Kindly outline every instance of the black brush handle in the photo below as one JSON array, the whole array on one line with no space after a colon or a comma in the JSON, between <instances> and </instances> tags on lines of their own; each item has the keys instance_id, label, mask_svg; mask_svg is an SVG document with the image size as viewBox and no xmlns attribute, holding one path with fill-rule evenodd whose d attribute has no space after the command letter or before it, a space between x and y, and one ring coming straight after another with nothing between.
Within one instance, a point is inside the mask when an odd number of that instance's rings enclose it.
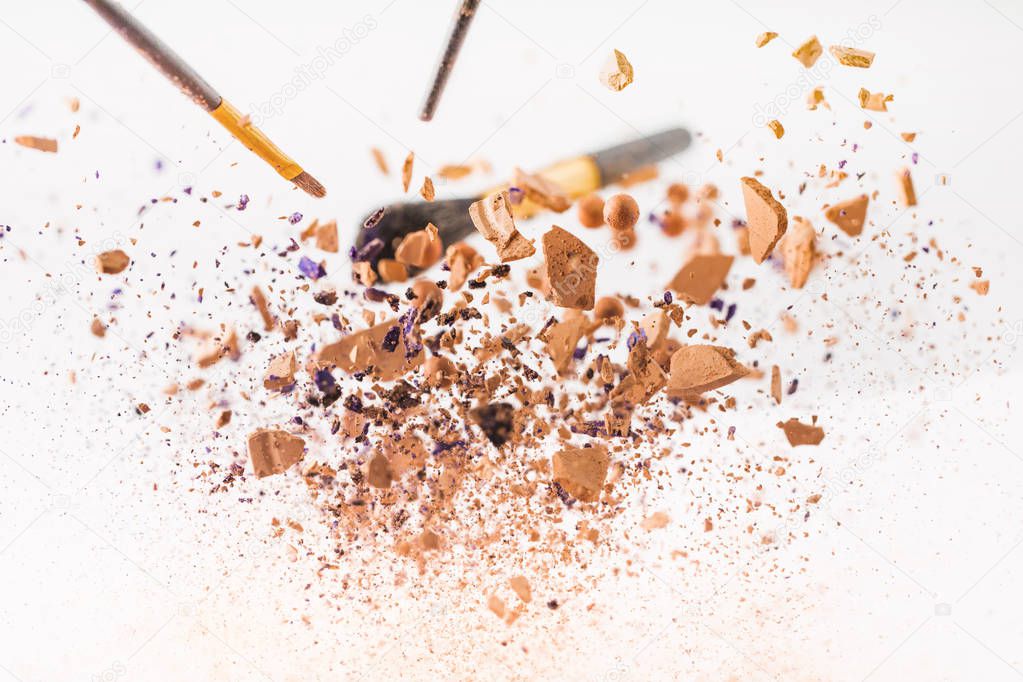
<instances>
[{"instance_id":1,"label":"black brush handle","mask_svg":"<svg viewBox=\"0 0 1023 682\"><path fill-rule=\"evenodd\" d=\"M613 184L629 173L641 167L653 164L679 153L691 145L692 138L688 130L683 128L673 128L653 135L635 140L597 152L592 156L600 171L603 185Z\"/></svg>"}]
</instances>

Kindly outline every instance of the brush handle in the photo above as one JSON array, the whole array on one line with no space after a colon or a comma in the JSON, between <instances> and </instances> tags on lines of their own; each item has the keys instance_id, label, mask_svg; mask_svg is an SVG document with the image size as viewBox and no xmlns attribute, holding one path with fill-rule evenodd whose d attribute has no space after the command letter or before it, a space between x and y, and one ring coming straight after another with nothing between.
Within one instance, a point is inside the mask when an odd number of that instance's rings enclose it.
<instances>
[{"instance_id":1,"label":"brush handle","mask_svg":"<svg viewBox=\"0 0 1023 682\"><path fill-rule=\"evenodd\" d=\"M596 152L592 157L600 172L602 186L616 183L624 176L644 166L650 165L670 157L686 149L691 143L691 134L685 128L673 128L642 138Z\"/></svg>"},{"instance_id":2,"label":"brush handle","mask_svg":"<svg viewBox=\"0 0 1023 682\"><path fill-rule=\"evenodd\" d=\"M118 3L111 0L83 0L91 7L116 31L133 46L185 94L208 111L212 111L220 105L221 97L218 92L161 40Z\"/></svg>"}]
</instances>

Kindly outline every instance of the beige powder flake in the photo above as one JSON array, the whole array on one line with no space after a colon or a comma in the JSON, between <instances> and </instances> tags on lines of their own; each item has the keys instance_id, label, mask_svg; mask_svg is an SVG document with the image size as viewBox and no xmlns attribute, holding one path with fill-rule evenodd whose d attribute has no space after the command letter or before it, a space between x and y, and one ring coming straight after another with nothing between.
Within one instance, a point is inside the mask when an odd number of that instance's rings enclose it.
<instances>
[{"instance_id":1,"label":"beige powder flake","mask_svg":"<svg viewBox=\"0 0 1023 682\"><path fill-rule=\"evenodd\" d=\"M386 350L385 340L392 329L397 329L397 321L389 320L365 330L347 335L340 340L322 347L317 356L317 364L322 367L335 366L347 373L367 371L372 367L374 376L384 381L394 380L421 365L424 360L424 353L422 349L410 355L408 340L404 335L393 350Z\"/></svg>"},{"instance_id":2,"label":"beige powder flake","mask_svg":"<svg viewBox=\"0 0 1023 682\"><path fill-rule=\"evenodd\" d=\"M864 194L844 201L838 202L824 209L826 219L833 223L849 236L857 236L861 234L866 220L866 213L869 201L868 195Z\"/></svg>"},{"instance_id":3,"label":"beige powder flake","mask_svg":"<svg viewBox=\"0 0 1023 682\"><path fill-rule=\"evenodd\" d=\"M528 240L517 230L511 210L508 192L502 191L475 202L469 208L470 217L477 230L491 243L495 246L502 263L523 259L533 255L536 251L532 241Z\"/></svg>"},{"instance_id":4,"label":"beige powder flake","mask_svg":"<svg viewBox=\"0 0 1023 682\"><path fill-rule=\"evenodd\" d=\"M708 303L724 283L734 260L734 256L714 254L696 254L688 260L675 276L669 285L671 289L679 293L683 299L697 305L704 305Z\"/></svg>"},{"instance_id":5,"label":"beige powder flake","mask_svg":"<svg viewBox=\"0 0 1023 682\"><path fill-rule=\"evenodd\" d=\"M528 580L523 576L515 576L509 579L509 585L521 601L527 604L531 602L532 598L531 588Z\"/></svg>"},{"instance_id":6,"label":"beige powder flake","mask_svg":"<svg viewBox=\"0 0 1023 682\"><path fill-rule=\"evenodd\" d=\"M773 40L778 37L778 33L769 31L767 31L759 34L756 38L755 43L757 48L761 48L765 46Z\"/></svg>"},{"instance_id":7,"label":"beige powder flake","mask_svg":"<svg viewBox=\"0 0 1023 682\"><path fill-rule=\"evenodd\" d=\"M428 202L434 201L435 197L435 189L434 184L431 178L427 175L424 179L420 192L421 196Z\"/></svg>"},{"instance_id":8,"label":"beige powder flake","mask_svg":"<svg viewBox=\"0 0 1023 682\"><path fill-rule=\"evenodd\" d=\"M375 164L382 174L386 176L389 175L389 168L385 157L383 153L379 148L373 147L371 149L371 153L374 159Z\"/></svg>"},{"instance_id":9,"label":"beige powder flake","mask_svg":"<svg viewBox=\"0 0 1023 682\"><path fill-rule=\"evenodd\" d=\"M449 270L448 288L452 291L458 291L467 280L469 275L484 263L484 259L469 245L464 242L458 242L448 247L445 256L445 262Z\"/></svg>"},{"instance_id":10,"label":"beige powder flake","mask_svg":"<svg viewBox=\"0 0 1023 682\"><path fill-rule=\"evenodd\" d=\"M778 365L773 365L771 372L771 394L777 405L782 403L782 393L780 369Z\"/></svg>"},{"instance_id":11,"label":"beige powder flake","mask_svg":"<svg viewBox=\"0 0 1023 682\"><path fill-rule=\"evenodd\" d=\"M255 474L259 479L284 472L290 467L303 459L305 444L303 439L278 429L258 429L249 436L248 443L248 450Z\"/></svg>"},{"instance_id":12,"label":"beige powder flake","mask_svg":"<svg viewBox=\"0 0 1023 682\"><path fill-rule=\"evenodd\" d=\"M749 231L750 254L756 263L760 264L769 256L777 243L787 229L787 210L772 195L769 189L753 177L743 177L741 181Z\"/></svg>"},{"instance_id":13,"label":"beige powder flake","mask_svg":"<svg viewBox=\"0 0 1023 682\"><path fill-rule=\"evenodd\" d=\"M599 446L584 448L571 448L555 453L553 457L553 480L571 496L582 502L594 502L598 500L606 478L610 462L607 448Z\"/></svg>"},{"instance_id":14,"label":"beige powder flake","mask_svg":"<svg viewBox=\"0 0 1023 682\"><path fill-rule=\"evenodd\" d=\"M57 140L50 138L34 136L15 136L14 141L21 146L49 153L55 153L59 150Z\"/></svg>"},{"instance_id":15,"label":"beige powder flake","mask_svg":"<svg viewBox=\"0 0 1023 682\"><path fill-rule=\"evenodd\" d=\"M118 274L126 269L130 262L130 257L122 250L117 249L99 253L96 259L96 267L98 272L102 274Z\"/></svg>"},{"instance_id":16,"label":"beige powder flake","mask_svg":"<svg viewBox=\"0 0 1023 682\"><path fill-rule=\"evenodd\" d=\"M615 49L605 64L600 74L600 80L607 88L613 91L621 91L626 87L633 82L634 74L634 68L623 53Z\"/></svg>"},{"instance_id":17,"label":"beige powder flake","mask_svg":"<svg viewBox=\"0 0 1023 682\"><path fill-rule=\"evenodd\" d=\"M337 253L339 248L337 225L336 221L332 221L318 225L315 232L316 247L320 249L332 253Z\"/></svg>"},{"instance_id":18,"label":"beige powder flake","mask_svg":"<svg viewBox=\"0 0 1023 682\"><path fill-rule=\"evenodd\" d=\"M875 53L850 47L833 45L828 48L830 52L840 64L851 67L860 68L870 68L874 59Z\"/></svg>"},{"instance_id":19,"label":"beige powder flake","mask_svg":"<svg viewBox=\"0 0 1023 682\"><path fill-rule=\"evenodd\" d=\"M903 167L896 172L897 187L900 199L903 206L908 207L917 206L917 201L914 186L909 168Z\"/></svg>"},{"instance_id":20,"label":"beige powder flake","mask_svg":"<svg viewBox=\"0 0 1023 682\"><path fill-rule=\"evenodd\" d=\"M555 225L543 236L542 243L545 262L544 267L551 298L554 304L561 307L589 310L594 307L596 274L599 258L595 252L579 239L566 230Z\"/></svg>"},{"instance_id":21,"label":"beige powder flake","mask_svg":"<svg viewBox=\"0 0 1023 682\"><path fill-rule=\"evenodd\" d=\"M784 422L780 422L776 425L783 430L787 439L792 446L817 445L823 440L825 434L823 429L815 425L810 425L804 424L793 418Z\"/></svg>"},{"instance_id":22,"label":"beige powder flake","mask_svg":"<svg viewBox=\"0 0 1023 682\"><path fill-rule=\"evenodd\" d=\"M823 52L823 48L815 34L809 38L792 53L792 56L802 63L805 68L812 68Z\"/></svg>"},{"instance_id":23,"label":"beige powder flake","mask_svg":"<svg viewBox=\"0 0 1023 682\"><path fill-rule=\"evenodd\" d=\"M807 100L807 108L810 110L816 110L820 106L824 107L825 109L830 110L830 106L825 98L823 86L816 86L808 93Z\"/></svg>"},{"instance_id":24,"label":"beige powder flake","mask_svg":"<svg viewBox=\"0 0 1023 682\"><path fill-rule=\"evenodd\" d=\"M403 164L402 171L402 184L404 193L408 191L410 184L413 170L414 158L414 152L410 151Z\"/></svg>"},{"instance_id":25,"label":"beige powder flake","mask_svg":"<svg viewBox=\"0 0 1023 682\"><path fill-rule=\"evenodd\" d=\"M709 345L694 345L681 347L671 356L668 384L669 391L681 395L687 399L696 398L702 393L720 388L749 374L749 370L735 360L735 354L733 350L724 347Z\"/></svg>"},{"instance_id":26,"label":"beige powder flake","mask_svg":"<svg viewBox=\"0 0 1023 682\"><path fill-rule=\"evenodd\" d=\"M438 229L430 222L424 229L412 232L406 235L395 251L395 260L402 264L423 269L430 267L441 259L443 252L443 248Z\"/></svg>"},{"instance_id":27,"label":"beige powder flake","mask_svg":"<svg viewBox=\"0 0 1023 682\"><path fill-rule=\"evenodd\" d=\"M777 139L781 139L784 135L785 131L783 126L780 121L775 119L768 122L767 126L774 134Z\"/></svg>"},{"instance_id":28,"label":"beige powder flake","mask_svg":"<svg viewBox=\"0 0 1023 682\"><path fill-rule=\"evenodd\" d=\"M296 358L294 352L289 352L278 356L271 361L268 367L266 375L263 382L266 389L274 391L279 391L295 383L295 373L297 369Z\"/></svg>"},{"instance_id":29,"label":"beige powder flake","mask_svg":"<svg viewBox=\"0 0 1023 682\"><path fill-rule=\"evenodd\" d=\"M801 289L806 283L815 259L815 249L816 233L811 223L804 218L795 216L789 229L779 245L785 271L789 278L791 285L794 289Z\"/></svg>"},{"instance_id":30,"label":"beige powder flake","mask_svg":"<svg viewBox=\"0 0 1023 682\"><path fill-rule=\"evenodd\" d=\"M879 93L872 93L862 87L858 93L858 98L861 108L868 110L880 112L888 112L887 103L894 100L894 96L890 94Z\"/></svg>"}]
</instances>

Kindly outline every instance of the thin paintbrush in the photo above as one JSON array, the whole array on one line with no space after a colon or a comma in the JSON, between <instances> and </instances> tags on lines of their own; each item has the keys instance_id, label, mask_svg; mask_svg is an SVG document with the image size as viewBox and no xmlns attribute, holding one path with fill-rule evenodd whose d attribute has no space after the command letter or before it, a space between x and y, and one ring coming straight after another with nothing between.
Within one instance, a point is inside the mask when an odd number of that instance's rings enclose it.
<instances>
[{"instance_id":1,"label":"thin paintbrush","mask_svg":"<svg viewBox=\"0 0 1023 682\"><path fill-rule=\"evenodd\" d=\"M185 94L208 112L237 139L272 166L282 176L313 196L322 198L326 193L325 188L311 175L274 145L263 132L254 126L178 55L119 4L110 0L84 0L92 8Z\"/></svg>"},{"instance_id":2,"label":"thin paintbrush","mask_svg":"<svg viewBox=\"0 0 1023 682\"><path fill-rule=\"evenodd\" d=\"M629 173L672 156L686 149L691 143L690 133L684 128L675 128L599 151L557 163L538 174L556 183L570 198L574 199L620 180ZM468 213L469 206L481 197L476 196L459 199L393 204L376 211L365 219L364 226L356 236L355 247L361 250L377 238L381 242L364 250L371 253L370 260L393 257L394 249L408 233L422 229L429 223L436 225L443 244L448 245L463 239L476 231ZM528 218L543 209L525 199L521 204L513 207L516 218Z\"/></svg>"},{"instance_id":3,"label":"thin paintbrush","mask_svg":"<svg viewBox=\"0 0 1023 682\"><path fill-rule=\"evenodd\" d=\"M452 24L447 41L443 50L430 88L420 114L420 119L424 121L432 120L434 113L466 36L469 27L482 0L460 0L460 5Z\"/></svg>"}]
</instances>

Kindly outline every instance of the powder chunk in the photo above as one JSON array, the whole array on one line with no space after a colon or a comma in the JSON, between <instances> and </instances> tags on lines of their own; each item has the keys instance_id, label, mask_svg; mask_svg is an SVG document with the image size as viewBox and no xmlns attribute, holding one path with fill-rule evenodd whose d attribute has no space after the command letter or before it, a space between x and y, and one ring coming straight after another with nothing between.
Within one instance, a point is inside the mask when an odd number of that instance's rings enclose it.
<instances>
[{"instance_id":1,"label":"powder chunk","mask_svg":"<svg viewBox=\"0 0 1023 682\"><path fill-rule=\"evenodd\" d=\"M372 487L385 489L390 488L394 478L389 460L382 453L376 453L370 460L367 467L367 474L366 479L368 484Z\"/></svg>"},{"instance_id":2,"label":"powder chunk","mask_svg":"<svg viewBox=\"0 0 1023 682\"><path fill-rule=\"evenodd\" d=\"M903 166L896 174L898 190L901 202L904 206L908 207L917 206L917 201L914 186L909 168Z\"/></svg>"},{"instance_id":3,"label":"powder chunk","mask_svg":"<svg viewBox=\"0 0 1023 682\"><path fill-rule=\"evenodd\" d=\"M273 429L258 429L249 436L248 443L248 450L255 474L259 478L282 473L294 464L302 460L305 446L303 439L281 430Z\"/></svg>"},{"instance_id":4,"label":"powder chunk","mask_svg":"<svg viewBox=\"0 0 1023 682\"><path fill-rule=\"evenodd\" d=\"M776 403L779 404L782 402L782 393L780 369L778 365L773 365L771 372L771 394Z\"/></svg>"},{"instance_id":5,"label":"powder chunk","mask_svg":"<svg viewBox=\"0 0 1023 682\"><path fill-rule=\"evenodd\" d=\"M117 249L104 252L99 254L96 259L96 263L97 271L103 274L117 274L126 269L130 262L129 256L122 250Z\"/></svg>"},{"instance_id":6,"label":"powder chunk","mask_svg":"<svg viewBox=\"0 0 1023 682\"><path fill-rule=\"evenodd\" d=\"M15 136L14 141L21 146L34 149L45 152L54 153L58 152L58 145L57 140L51 138L32 136Z\"/></svg>"},{"instance_id":7,"label":"powder chunk","mask_svg":"<svg viewBox=\"0 0 1023 682\"><path fill-rule=\"evenodd\" d=\"M559 213L563 212L571 206L571 202L560 185L538 174L529 174L519 168L515 168L514 185L525 193L527 199L548 209Z\"/></svg>"},{"instance_id":8,"label":"powder chunk","mask_svg":"<svg viewBox=\"0 0 1023 682\"><path fill-rule=\"evenodd\" d=\"M894 96L890 94L886 95L880 92L876 93L872 93L862 87L858 92L858 98L861 108L873 111L884 112L888 111L887 107L887 103L894 100Z\"/></svg>"},{"instance_id":9,"label":"powder chunk","mask_svg":"<svg viewBox=\"0 0 1023 682\"><path fill-rule=\"evenodd\" d=\"M414 160L414 152L410 151L403 164L402 173L402 179L403 191L407 192L409 187L412 175Z\"/></svg>"},{"instance_id":10,"label":"powder chunk","mask_svg":"<svg viewBox=\"0 0 1023 682\"><path fill-rule=\"evenodd\" d=\"M741 178L749 232L750 253L756 263L762 263L771 253L778 241L787 229L787 210L772 195L769 189L752 177Z\"/></svg>"},{"instance_id":11,"label":"powder chunk","mask_svg":"<svg viewBox=\"0 0 1023 682\"><path fill-rule=\"evenodd\" d=\"M814 262L816 233L811 223L803 217L793 217L792 225L780 243L779 247L786 272L794 289L800 289L805 285Z\"/></svg>"},{"instance_id":12,"label":"powder chunk","mask_svg":"<svg viewBox=\"0 0 1023 682\"><path fill-rule=\"evenodd\" d=\"M502 264L531 256L536 252L532 242L526 239L517 229L511 212L508 191L502 191L475 202L469 208L470 217L477 230L491 243L495 246Z\"/></svg>"},{"instance_id":13,"label":"powder chunk","mask_svg":"<svg viewBox=\"0 0 1023 682\"><path fill-rule=\"evenodd\" d=\"M463 242L458 242L448 247L445 254L445 261L450 273L447 287L452 291L457 291L463 286L469 275L484 263L484 259L469 245Z\"/></svg>"},{"instance_id":14,"label":"powder chunk","mask_svg":"<svg viewBox=\"0 0 1023 682\"><path fill-rule=\"evenodd\" d=\"M566 315L565 320L551 325L544 330L540 338L546 343L545 347L552 360L556 370L560 373L564 372L572 362L574 353L581 339L585 333L588 322L586 316L573 310Z\"/></svg>"},{"instance_id":15,"label":"powder chunk","mask_svg":"<svg viewBox=\"0 0 1023 682\"><path fill-rule=\"evenodd\" d=\"M325 346L318 352L317 363L325 367L335 366L348 373L368 371L372 367L374 375L385 381L394 380L422 364L425 355L421 347L417 349L410 348L408 338L403 335L394 350L388 351L384 342L389 333L393 336L393 330L398 329L396 321L391 320L362 331L347 335L339 341Z\"/></svg>"},{"instance_id":16,"label":"powder chunk","mask_svg":"<svg viewBox=\"0 0 1023 682\"><path fill-rule=\"evenodd\" d=\"M975 291L978 295L985 296L987 295L990 289L990 280L974 280L969 285L971 289Z\"/></svg>"},{"instance_id":17,"label":"powder chunk","mask_svg":"<svg viewBox=\"0 0 1023 682\"><path fill-rule=\"evenodd\" d=\"M761 48L763 47L773 40L778 37L778 33L769 31L758 34L756 38L755 43L757 48Z\"/></svg>"},{"instance_id":18,"label":"powder chunk","mask_svg":"<svg viewBox=\"0 0 1023 682\"><path fill-rule=\"evenodd\" d=\"M524 576L515 576L509 579L509 584L520 600L527 604L531 602L532 597L530 584Z\"/></svg>"},{"instance_id":19,"label":"powder chunk","mask_svg":"<svg viewBox=\"0 0 1023 682\"><path fill-rule=\"evenodd\" d=\"M668 389L687 398L694 398L704 392L725 386L749 374L749 369L734 360L735 355L734 351L724 347L709 345L694 345L680 347L671 357Z\"/></svg>"},{"instance_id":20,"label":"powder chunk","mask_svg":"<svg viewBox=\"0 0 1023 682\"><path fill-rule=\"evenodd\" d=\"M802 63L807 68L811 68L816 62L823 52L823 48L815 34L809 38L792 53L792 56Z\"/></svg>"},{"instance_id":21,"label":"powder chunk","mask_svg":"<svg viewBox=\"0 0 1023 682\"><path fill-rule=\"evenodd\" d=\"M824 95L824 91L822 86L816 86L808 93L807 100L807 108L810 110L816 110L818 106L822 106L826 109L830 110L830 106L827 102Z\"/></svg>"},{"instance_id":22,"label":"powder chunk","mask_svg":"<svg viewBox=\"0 0 1023 682\"><path fill-rule=\"evenodd\" d=\"M818 445L824 438L824 430L820 427L813 425L806 425L793 418L785 422L780 422L776 425L783 430L791 446L812 445Z\"/></svg>"},{"instance_id":23,"label":"powder chunk","mask_svg":"<svg viewBox=\"0 0 1023 682\"><path fill-rule=\"evenodd\" d=\"M783 126L780 121L775 119L768 122L767 126L774 134L777 139L781 139L784 135L785 131Z\"/></svg>"},{"instance_id":24,"label":"powder chunk","mask_svg":"<svg viewBox=\"0 0 1023 682\"><path fill-rule=\"evenodd\" d=\"M470 417L474 420L490 441L497 447L501 447L514 436L515 409L512 404L505 402L498 402L474 408L470 413Z\"/></svg>"},{"instance_id":25,"label":"powder chunk","mask_svg":"<svg viewBox=\"0 0 1023 682\"><path fill-rule=\"evenodd\" d=\"M615 49L612 56L606 62L600 74L600 79L602 83L612 91L620 91L633 82L634 74L634 68L623 53Z\"/></svg>"},{"instance_id":26,"label":"powder chunk","mask_svg":"<svg viewBox=\"0 0 1023 682\"><path fill-rule=\"evenodd\" d=\"M555 225L543 236L542 244L545 261L545 273L549 284L552 301L558 306L586 310L594 308L596 273L599 257L583 242L566 230Z\"/></svg>"},{"instance_id":27,"label":"powder chunk","mask_svg":"<svg viewBox=\"0 0 1023 682\"><path fill-rule=\"evenodd\" d=\"M433 265L441 259L443 251L443 246L436 227L431 222L424 229L412 232L405 236L395 251L395 260L403 264L424 269Z\"/></svg>"},{"instance_id":28,"label":"powder chunk","mask_svg":"<svg viewBox=\"0 0 1023 682\"><path fill-rule=\"evenodd\" d=\"M434 184L431 178L428 176L424 178L423 184L420 190L420 195L428 202L432 202L435 197L435 189Z\"/></svg>"},{"instance_id":29,"label":"powder chunk","mask_svg":"<svg viewBox=\"0 0 1023 682\"><path fill-rule=\"evenodd\" d=\"M331 221L317 226L315 233L316 245L321 250L337 254L339 246L337 227L336 221Z\"/></svg>"},{"instance_id":30,"label":"powder chunk","mask_svg":"<svg viewBox=\"0 0 1023 682\"><path fill-rule=\"evenodd\" d=\"M279 391L294 383L294 377L297 367L296 360L294 352L288 352L273 359L269 364L264 382L264 387L270 390Z\"/></svg>"},{"instance_id":31,"label":"powder chunk","mask_svg":"<svg viewBox=\"0 0 1023 682\"><path fill-rule=\"evenodd\" d=\"M704 305L710 301L726 279L735 257L728 255L711 255L697 254L692 257L678 272L669 285L671 289L677 292L686 300L697 305Z\"/></svg>"},{"instance_id":32,"label":"powder chunk","mask_svg":"<svg viewBox=\"0 0 1023 682\"><path fill-rule=\"evenodd\" d=\"M869 199L868 194L861 195L835 204L825 209L825 217L851 237L861 235L865 222L865 217Z\"/></svg>"},{"instance_id":33,"label":"powder chunk","mask_svg":"<svg viewBox=\"0 0 1023 682\"><path fill-rule=\"evenodd\" d=\"M833 45L828 48L830 52L840 64L851 67L864 68L869 68L872 64L875 53L850 47Z\"/></svg>"},{"instance_id":34,"label":"powder chunk","mask_svg":"<svg viewBox=\"0 0 1023 682\"><path fill-rule=\"evenodd\" d=\"M661 368L650 356L650 351L645 343L636 343L630 351L627 362L630 373L622 379L621 383L612 390L610 396L613 407L617 410L630 410L635 406L644 404L656 395L667 383L667 376Z\"/></svg>"},{"instance_id":35,"label":"powder chunk","mask_svg":"<svg viewBox=\"0 0 1023 682\"><path fill-rule=\"evenodd\" d=\"M600 446L585 448L571 448L555 453L553 457L553 478L568 494L582 502L594 502L598 500L606 477L610 461L607 448Z\"/></svg>"},{"instance_id":36,"label":"powder chunk","mask_svg":"<svg viewBox=\"0 0 1023 682\"><path fill-rule=\"evenodd\" d=\"M250 295L250 299L257 309L264 324L264 331L271 331L274 327L274 318L269 309L267 300L260 287L254 286Z\"/></svg>"}]
</instances>

